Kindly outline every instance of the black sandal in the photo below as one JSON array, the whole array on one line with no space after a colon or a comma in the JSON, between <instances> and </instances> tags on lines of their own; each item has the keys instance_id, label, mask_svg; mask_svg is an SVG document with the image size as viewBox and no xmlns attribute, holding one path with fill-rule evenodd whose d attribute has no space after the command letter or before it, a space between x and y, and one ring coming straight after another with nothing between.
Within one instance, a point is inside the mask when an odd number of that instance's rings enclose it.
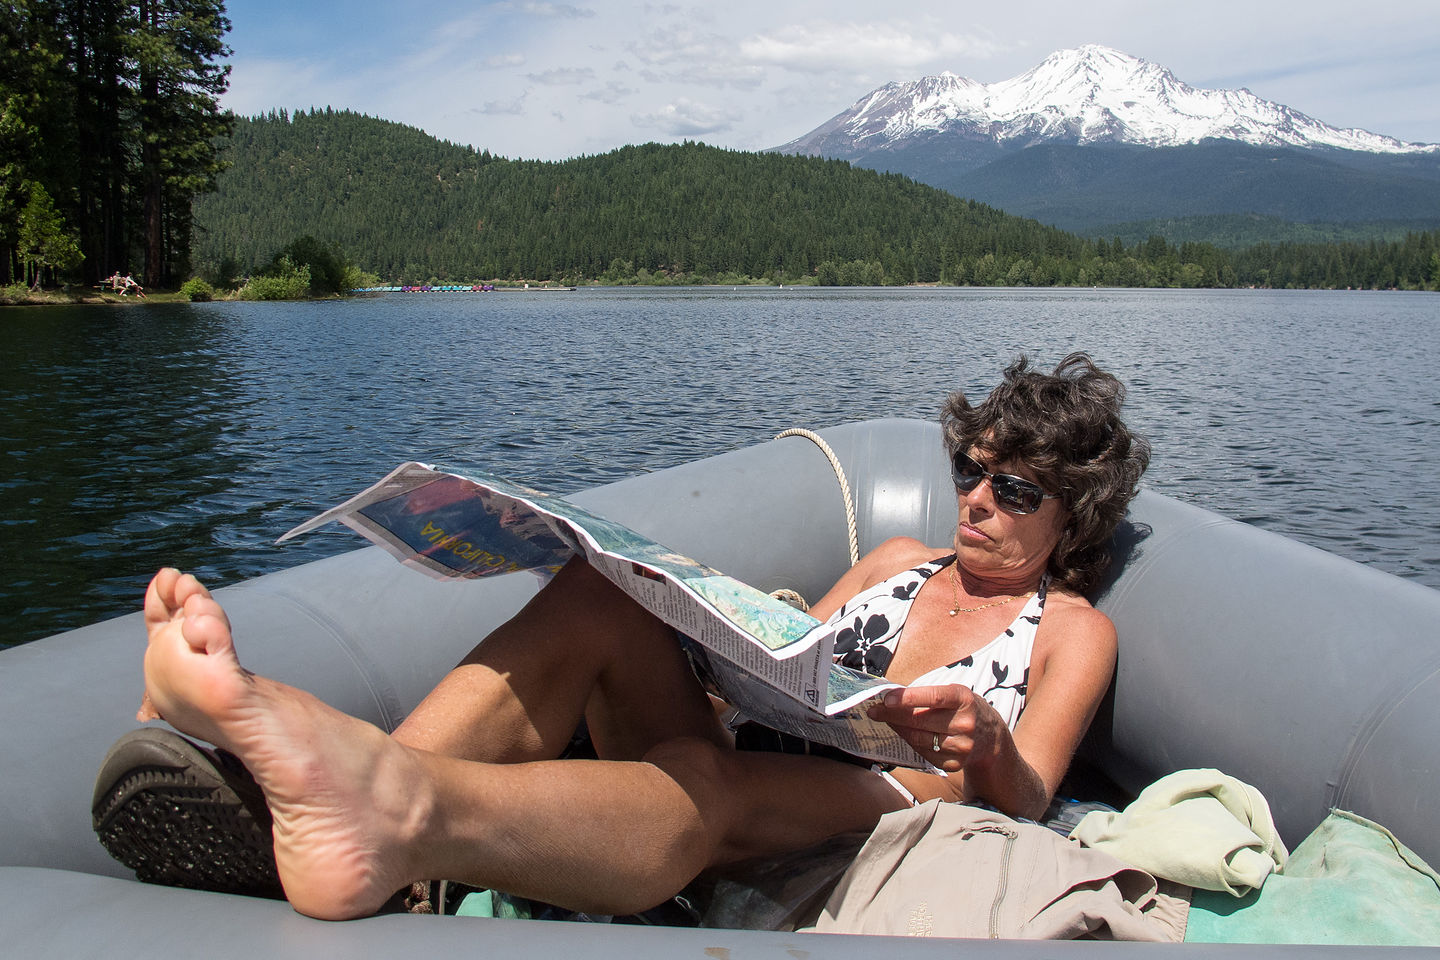
<instances>
[{"instance_id":1,"label":"black sandal","mask_svg":"<svg viewBox=\"0 0 1440 960\"><path fill-rule=\"evenodd\" d=\"M92 805L92 823L102 845L118 861L133 870L140 881L211 891L284 899L273 851L272 820L262 792L249 772L234 754L200 745L164 728L142 728L122 736L110 749L97 776Z\"/></svg>"}]
</instances>

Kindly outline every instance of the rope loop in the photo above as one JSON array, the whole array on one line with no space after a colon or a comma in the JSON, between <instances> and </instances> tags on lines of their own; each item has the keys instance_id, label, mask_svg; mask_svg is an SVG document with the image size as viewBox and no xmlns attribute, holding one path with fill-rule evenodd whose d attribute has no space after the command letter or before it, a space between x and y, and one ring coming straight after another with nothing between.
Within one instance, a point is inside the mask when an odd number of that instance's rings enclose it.
<instances>
[{"instance_id":1,"label":"rope loop","mask_svg":"<svg viewBox=\"0 0 1440 960\"><path fill-rule=\"evenodd\" d=\"M810 430L801 428L790 428L776 435L774 439L780 439L794 436L803 437L810 440L818 446L828 459L840 485L845 509L851 566L857 565L859 559L858 538L854 504L849 483L839 459L825 440L818 434Z\"/></svg>"}]
</instances>

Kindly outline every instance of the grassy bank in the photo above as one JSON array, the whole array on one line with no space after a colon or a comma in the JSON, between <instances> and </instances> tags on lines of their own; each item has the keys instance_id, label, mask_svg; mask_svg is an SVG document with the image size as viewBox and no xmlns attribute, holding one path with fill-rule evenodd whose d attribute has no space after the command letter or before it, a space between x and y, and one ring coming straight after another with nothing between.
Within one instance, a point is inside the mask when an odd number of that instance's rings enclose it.
<instances>
[{"instance_id":1,"label":"grassy bank","mask_svg":"<svg viewBox=\"0 0 1440 960\"><path fill-rule=\"evenodd\" d=\"M70 286L33 291L23 283L0 287L0 306L15 305L140 304L153 303L188 302L187 298L176 291L162 291L148 292L144 299L131 295L121 297L107 288L103 290Z\"/></svg>"}]
</instances>

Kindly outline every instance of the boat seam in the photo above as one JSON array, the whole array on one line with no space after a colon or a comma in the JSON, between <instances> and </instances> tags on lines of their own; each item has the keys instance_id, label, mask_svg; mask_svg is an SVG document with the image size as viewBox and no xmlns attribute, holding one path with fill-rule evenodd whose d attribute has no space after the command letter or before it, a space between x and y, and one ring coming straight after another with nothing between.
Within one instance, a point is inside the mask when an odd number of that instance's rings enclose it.
<instances>
[{"instance_id":1,"label":"boat seam","mask_svg":"<svg viewBox=\"0 0 1440 960\"><path fill-rule=\"evenodd\" d=\"M1368 712L1343 754L1334 783L1329 785L1325 805L1327 809L1339 809L1353 781L1362 758L1376 735L1389 719L1420 687L1440 673L1440 654L1432 658L1419 669L1408 674L1406 679L1392 684L1379 698L1377 706Z\"/></svg>"},{"instance_id":2,"label":"boat seam","mask_svg":"<svg viewBox=\"0 0 1440 960\"><path fill-rule=\"evenodd\" d=\"M359 676L365 689L369 694L380 718L380 725L387 733L394 730L400 719L395 710L390 709L382 692L382 688L377 682L378 673L372 661L336 627L330 619L322 615L318 608L298 598L294 595L280 591L266 591L287 601L314 623L322 628L326 633L343 652Z\"/></svg>"}]
</instances>

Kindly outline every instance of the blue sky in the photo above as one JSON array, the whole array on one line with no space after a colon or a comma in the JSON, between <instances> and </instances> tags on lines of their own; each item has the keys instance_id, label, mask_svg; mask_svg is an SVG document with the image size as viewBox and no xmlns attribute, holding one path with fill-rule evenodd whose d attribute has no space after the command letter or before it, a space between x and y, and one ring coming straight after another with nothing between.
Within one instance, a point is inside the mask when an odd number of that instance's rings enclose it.
<instances>
[{"instance_id":1,"label":"blue sky","mask_svg":"<svg viewBox=\"0 0 1440 960\"><path fill-rule=\"evenodd\" d=\"M1410 141L1440 143L1440 8L1438 0L1377 0L1367 5L1331 0L1210 0L1197 4L1156 3L1152 0L986 0L911 0L892 13L874 0L728 0L724 5L611 0L459 2L455 0L229 0L232 83L223 103L241 115L314 106L347 108L421 128L436 136L514 158L557 159L604 152L629 143L691 139L746 151L775 146L810 131L883 83L949 72L989 83L1027 71L1053 51L1097 42L1162 65L1194 87L1246 87L1335 126L1360 128Z\"/></svg>"}]
</instances>

